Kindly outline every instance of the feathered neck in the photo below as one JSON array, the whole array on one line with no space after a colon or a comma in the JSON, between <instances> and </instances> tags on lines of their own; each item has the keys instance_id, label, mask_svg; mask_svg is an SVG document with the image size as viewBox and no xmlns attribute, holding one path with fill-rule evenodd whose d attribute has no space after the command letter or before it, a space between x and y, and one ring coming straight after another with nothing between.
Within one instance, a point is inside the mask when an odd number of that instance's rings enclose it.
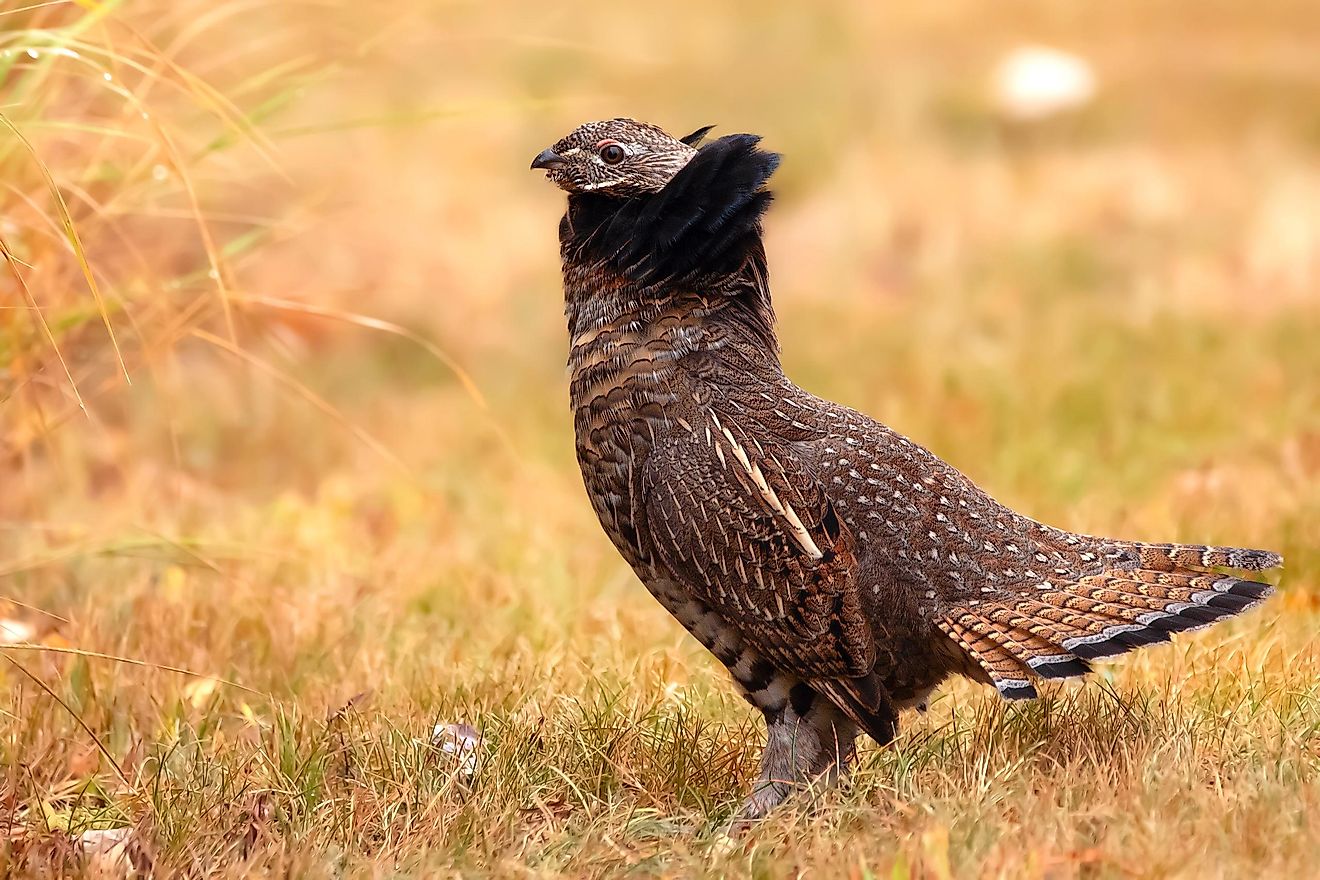
<instances>
[{"instance_id":1,"label":"feathered neck","mask_svg":"<svg viewBox=\"0 0 1320 880\"><path fill-rule=\"evenodd\" d=\"M772 353L777 352L760 219L773 198L764 185L779 165L779 155L757 149L759 136L739 134L721 138L703 147L658 193L626 199L591 193L572 194L560 230L570 325L583 303L574 299L599 297L609 290L642 306L692 295L723 298L727 307L720 310ZM582 278L600 278L600 290L572 289Z\"/></svg>"}]
</instances>

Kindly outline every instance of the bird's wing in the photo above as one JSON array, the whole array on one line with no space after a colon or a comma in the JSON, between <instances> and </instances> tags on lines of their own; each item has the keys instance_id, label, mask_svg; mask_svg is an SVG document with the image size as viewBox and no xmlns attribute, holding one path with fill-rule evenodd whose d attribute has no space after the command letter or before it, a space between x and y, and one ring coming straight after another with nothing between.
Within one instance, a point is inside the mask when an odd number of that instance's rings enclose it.
<instances>
[{"instance_id":1,"label":"bird's wing","mask_svg":"<svg viewBox=\"0 0 1320 880\"><path fill-rule=\"evenodd\" d=\"M858 594L853 534L840 519L817 478L784 447L770 448L710 410L703 422L651 450L640 485L652 554L688 589L738 627L746 642L776 667L809 680L852 679L868 676L875 662L875 643Z\"/></svg>"}]
</instances>

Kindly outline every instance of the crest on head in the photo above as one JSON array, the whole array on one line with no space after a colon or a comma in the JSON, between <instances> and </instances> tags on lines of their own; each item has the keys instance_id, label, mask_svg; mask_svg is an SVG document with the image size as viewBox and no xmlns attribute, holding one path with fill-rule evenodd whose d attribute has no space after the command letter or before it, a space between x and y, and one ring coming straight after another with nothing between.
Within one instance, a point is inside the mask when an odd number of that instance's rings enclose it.
<instances>
[{"instance_id":1,"label":"crest on head","mask_svg":"<svg viewBox=\"0 0 1320 880\"><path fill-rule=\"evenodd\" d=\"M530 165L534 169L545 169L547 178L569 193L593 193L626 198L658 192L696 155L696 146L713 126L706 126L683 138L676 138L654 125L623 117L585 123L537 156Z\"/></svg>"}]
</instances>

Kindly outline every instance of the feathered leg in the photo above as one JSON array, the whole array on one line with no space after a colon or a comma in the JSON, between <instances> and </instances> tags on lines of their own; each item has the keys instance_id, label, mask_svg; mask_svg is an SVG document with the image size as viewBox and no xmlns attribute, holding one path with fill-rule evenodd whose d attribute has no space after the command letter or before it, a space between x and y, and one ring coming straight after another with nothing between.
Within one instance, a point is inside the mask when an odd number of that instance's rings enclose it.
<instances>
[{"instance_id":1,"label":"feathered leg","mask_svg":"<svg viewBox=\"0 0 1320 880\"><path fill-rule=\"evenodd\" d=\"M751 792L739 811L736 825L761 818L782 802L796 789L816 785L831 786L844 776L855 753L855 740L861 728L829 701L802 682L790 689L790 699L777 709L764 709L768 731L767 745L762 757L760 772Z\"/></svg>"},{"instance_id":2,"label":"feathered leg","mask_svg":"<svg viewBox=\"0 0 1320 880\"><path fill-rule=\"evenodd\" d=\"M897 714L886 690L876 677L806 682L778 670L742 641L737 632L698 602L670 602L668 606L682 624L725 665L748 702L761 711L766 719L768 734L759 774L733 825L736 829L767 814L797 788L816 784L833 785L845 772L855 752L855 739L863 730L883 746L896 735Z\"/></svg>"}]
</instances>

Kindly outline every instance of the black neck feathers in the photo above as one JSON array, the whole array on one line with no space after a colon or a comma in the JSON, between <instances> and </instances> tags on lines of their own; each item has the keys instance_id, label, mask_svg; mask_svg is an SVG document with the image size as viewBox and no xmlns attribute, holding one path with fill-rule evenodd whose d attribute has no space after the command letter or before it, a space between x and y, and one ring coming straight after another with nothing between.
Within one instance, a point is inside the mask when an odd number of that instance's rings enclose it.
<instances>
[{"instance_id":1,"label":"black neck feathers","mask_svg":"<svg viewBox=\"0 0 1320 880\"><path fill-rule=\"evenodd\" d=\"M572 194L560 229L562 254L566 266L593 267L625 280L641 296L667 297L679 293L727 296L736 301L738 320L774 350L773 320L761 234L761 218L773 196L764 186L779 164L779 155L757 149L759 137L745 133L723 137L701 148L661 191L643 196L622 198L590 193Z\"/></svg>"}]
</instances>

